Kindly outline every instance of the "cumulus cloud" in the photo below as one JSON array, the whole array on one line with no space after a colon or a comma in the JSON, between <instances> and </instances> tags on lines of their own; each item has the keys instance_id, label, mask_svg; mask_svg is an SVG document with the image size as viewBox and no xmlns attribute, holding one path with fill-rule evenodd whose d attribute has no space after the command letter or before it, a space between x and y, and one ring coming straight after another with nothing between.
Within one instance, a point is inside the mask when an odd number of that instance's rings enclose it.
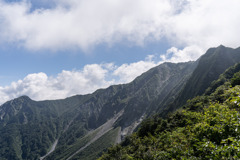
<instances>
[{"instance_id":1,"label":"cumulus cloud","mask_svg":"<svg viewBox=\"0 0 240 160\"><path fill-rule=\"evenodd\" d=\"M212 46L217 46L221 44L233 47L239 47L239 38L234 34L239 34L240 32L238 28L240 23L236 20L240 18L240 13L238 12L238 8L240 5L240 1L235 0L231 1L223 0L219 1L215 0L188 0L186 4L181 12L169 18L169 24L170 28L167 32L171 38L175 45L185 46L189 46L196 45L200 48L205 49Z\"/></svg>"},{"instance_id":2,"label":"cumulus cloud","mask_svg":"<svg viewBox=\"0 0 240 160\"><path fill-rule=\"evenodd\" d=\"M182 49L179 49L175 47L173 47L167 50L168 51L164 54L160 55L160 58L162 62L171 62L175 63L182 62L190 61L194 61L201 56L204 51L203 49L197 46L188 46Z\"/></svg>"},{"instance_id":3,"label":"cumulus cloud","mask_svg":"<svg viewBox=\"0 0 240 160\"><path fill-rule=\"evenodd\" d=\"M90 93L94 91L99 88L103 88L111 85L114 81L106 81L105 78L108 71L104 66L96 64L86 65L82 70L76 71L66 71L64 70L55 77L50 77L43 73L36 73L27 75L23 80L19 80L16 82L12 82L11 85L4 87L0 87L0 96L1 94L0 103L5 102L7 100L18 97L22 95L27 95L36 100L52 99L65 98L77 94L83 94Z\"/></svg>"},{"instance_id":4,"label":"cumulus cloud","mask_svg":"<svg viewBox=\"0 0 240 160\"><path fill-rule=\"evenodd\" d=\"M159 64L151 60L152 54L149 58L148 56L145 61L141 61L129 64L123 64L116 69L114 70L113 75L120 77L120 78L119 82L122 83L130 82L131 81L142 73L145 72L151 68Z\"/></svg>"},{"instance_id":5,"label":"cumulus cloud","mask_svg":"<svg viewBox=\"0 0 240 160\"><path fill-rule=\"evenodd\" d=\"M205 49L211 46L215 46L222 44L233 47L239 46L240 36L239 23L240 15L239 9L240 5L240 0L181 0L176 1L172 0L79 0L66 0L54 1L55 6L48 8L42 8L31 11L31 1L22 1L14 3L10 3L0 0L0 34L2 41L15 42L31 50L49 49L56 50L75 47L85 50L92 46L102 43L114 44L122 40L127 40L138 45L143 45L146 40L158 40L163 37L167 39L172 46L181 48L191 46L196 46Z\"/></svg>"},{"instance_id":6,"label":"cumulus cloud","mask_svg":"<svg viewBox=\"0 0 240 160\"><path fill-rule=\"evenodd\" d=\"M64 70L55 77L49 76L44 73L35 73L27 75L24 79L13 82L9 86L1 87L0 85L0 104L1 104L11 99L16 98L23 95L26 95L35 100L57 99L64 98L74 95L79 94L86 94L91 93L100 88L105 88L113 84L126 83L131 81L139 75L152 67L157 65L158 63L152 61L151 56L146 58L146 60L128 64L124 64L120 66L117 66L112 63L101 64L97 64L85 65L81 70L77 70L69 71Z\"/></svg>"},{"instance_id":7,"label":"cumulus cloud","mask_svg":"<svg viewBox=\"0 0 240 160\"><path fill-rule=\"evenodd\" d=\"M53 9L38 9L31 12L31 4L25 1L16 3L7 3L1 0L0 2L1 32L1 36L10 42L15 41L19 42L27 48L36 50L49 48L55 50L70 47L79 47L84 50L91 46L104 42L111 43L122 39L123 38L140 44L151 32L155 32L158 29L151 23L155 23L151 17L155 17L159 14L165 14L170 6L165 0L157 1L159 0L150 0L151 2L145 7L146 0L135 0L131 1L123 0L115 0L111 1L107 0L84 0L80 1L70 0L60 0ZM153 8L154 12L150 12Z\"/></svg>"}]
</instances>

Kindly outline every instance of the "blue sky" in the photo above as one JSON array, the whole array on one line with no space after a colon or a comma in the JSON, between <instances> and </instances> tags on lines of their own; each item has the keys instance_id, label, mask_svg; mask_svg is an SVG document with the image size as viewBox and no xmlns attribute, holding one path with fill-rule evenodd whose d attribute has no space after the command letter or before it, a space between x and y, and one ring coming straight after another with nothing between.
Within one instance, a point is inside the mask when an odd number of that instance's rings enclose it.
<instances>
[{"instance_id":1,"label":"blue sky","mask_svg":"<svg viewBox=\"0 0 240 160\"><path fill-rule=\"evenodd\" d=\"M137 76L155 66L167 61L174 63L195 60L200 56L210 47L216 47L221 44L234 48L239 47L240 37L240 23L239 0L171 0L49 0L0 0L0 103L26 94L31 98L37 100L65 98L73 95L90 93L99 88L105 88L112 84L127 83L131 81Z\"/></svg>"},{"instance_id":2,"label":"blue sky","mask_svg":"<svg viewBox=\"0 0 240 160\"><path fill-rule=\"evenodd\" d=\"M4 60L1 64L0 73L1 71L0 85L9 85L12 81L24 78L24 77L30 73L34 73L43 72L49 75L55 75L63 70L69 70L76 69L78 70L84 67L84 65L89 64L113 63L119 65L126 63L137 62L145 59L148 54L157 54L164 53L169 46L163 42L155 42L150 44L142 46L131 46L124 44L118 44L111 47L103 44L96 46L90 51L86 53L81 50L69 50L53 52L49 51L38 51L32 52L23 48L15 48L14 46L8 47L5 46L0 49L0 59Z\"/></svg>"}]
</instances>

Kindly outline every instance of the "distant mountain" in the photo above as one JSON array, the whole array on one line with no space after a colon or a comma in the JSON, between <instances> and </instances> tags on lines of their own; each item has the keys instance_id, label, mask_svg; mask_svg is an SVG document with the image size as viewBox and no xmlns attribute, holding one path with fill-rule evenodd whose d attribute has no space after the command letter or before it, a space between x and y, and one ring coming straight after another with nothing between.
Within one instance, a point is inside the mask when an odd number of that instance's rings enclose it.
<instances>
[{"instance_id":1,"label":"distant mountain","mask_svg":"<svg viewBox=\"0 0 240 160\"><path fill-rule=\"evenodd\" d=\"M188 99L196 95L202 94L205 89L209 87L212 81L216 79L226 69L235 63L240 61L240 49L232 49L221 46L221 47L209 49L205 55L195 62L177 63L179 64L168 63L164 63L147 71L130 83L121 85L117 85L111 86L105 89L100 89L92 94L84 95L78 95L61 100L39 101L34 101L25 96L7 102L0 107L0 157L3 159L16 159L20 160L33 159L52 159L56 160L61 159L96 159L101 153L105 149L114 144L119 142L127 135L131 134L141 122L144 119L158 113L165 115L169 112L178 108Z\"/></svg>"}]
</instances>

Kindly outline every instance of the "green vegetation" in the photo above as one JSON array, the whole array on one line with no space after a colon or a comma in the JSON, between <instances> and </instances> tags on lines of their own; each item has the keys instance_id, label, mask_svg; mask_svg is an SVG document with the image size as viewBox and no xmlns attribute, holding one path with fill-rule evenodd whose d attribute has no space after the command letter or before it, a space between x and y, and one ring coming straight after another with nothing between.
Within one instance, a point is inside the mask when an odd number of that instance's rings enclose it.
<instances>
[{"instance_id":1,"label":"green vegetation","mask_svg":"<svg viewBox=\"0 0 240 160\"><path fill-rule=\"evenodd\" d=\"M240 77L239 71L233 75L231 79L225 79L225 83L217 88L212 94L208 95L199 96L189 101L184 107L173 114L166 119L163 119L158 116L144 121L136 133L128 137L120 144L109 149L99 160L126 159L144 159L148 160L161 159L206 159L240 159L240 99L240 85L239 81Z\"/></svg>"},{"instance_id":2,"label":"green vegetation","mask_svg":"<svg viewBox=\"0 0 240 160\"><path fill-rule=\"evenodd\" d=\"M83 147L94 137L94 133L93 133L89 135L87 135L85 136L77 139L73 139L75 140L71 143L67 144L68 143L64 144L60 144L56 149L55 152L54 152L45 158L46 160L50 160L55 159L55 160L66 159L69 157L82 147Z\"/></svg>"},{"instance_id":3,"label":"green vegetation","mask_svg":"<svg viewBox=\"0 0 240 160\"><path fill-rule=\"evenodd\" d=\"M231 81L233 87L234 85L238 83L239 85L239 81L237 77L240 75L236 74L235 73L240 71L240 63L238 63L233 66L227 69L224 73L220 75L218 79L212 82L210 86L207 88L204 94L207 95L209 95L217 89L215 88L217 88L222 85L226 82L230 82L230 79L232 79ZM236 77L233 77L234 76Z\"/></svg>"},{"instance_id":4,"label":"green vegetation","mask_svg":"<svg viewBox=\"0 0 240 160\"><path fill-rule=\"evenodd\" d=\"M116 143L116 140L119 133L120 127L119 127L112 130L111 130L97 140L93 143L89 145L86 149L81 152L80 152L75 156L71 159L74 160L94 160L102 154L103 150L105 150L109 147L110 147Z\"/></svg>"},{"instance_id":5,"label":"green vegetation","mask_svg":"<svg viewBox=\"0 0 240 160\"><path fill-rule=\"evenodd\" d=\"M114 144L115 144L117 138L120 131L120 127L119 127L109 131L101 137L94 142L87 146L86 149L83 150L78 153L74 156L72 158L72 160L78 159L85 160L93 160L101 154L104 149L106 149ZM46 158L46 160L50 160L54 159L57 160L61 160L66 159L75 154L77 151L83 147L84 147L98 134L99 130L100 129L98 129L77 140L71 145L61 145L61 147L57 148L55 152L54 152Z\"/></svg>"},{"instance_id":6,"label":"green vegetation","mask_svg":"<svg viewBox=\"0 0 240 160\"><path fill-rule=\"evenodd\" d=\"M0 141L1 145L0 146L0 157L3 159L39 159L42 155L46 154L50 145L52 144L59 134L59 131L62 127L60 119L56 118L57 114L50 114L46 110L48 108L38 106L35 102L26 97L21 97L21 98L9 102L2 106L4 108L9 109L3 114L7 114L6 115L0 124L0 134L1 132ZM18 105L22 103L24 104L24 106ZM36 112L41 112L41 114L36 114Z\"/></svg>"},{"instance_id":7,"label":"green vegetation","mask_svg":"<svg viewBox=\"0 0 240 160\"><path fill-rule=\"evenodd\" d=\"M77 104L81 98L75 97L69 98L64 100L50 101L45 101L37 102L32 100L25 96L13 100L6 103L1 106L0 115L4 115L0 121L0 144L0 155L1 159L21 160L22 159L38 159L49 151L51 146L55 140L61 136L64 129L72 118L72 111L69 109L74 109ZM68 108L69 105L72 108Z\"/></svg>"}]
</instances>

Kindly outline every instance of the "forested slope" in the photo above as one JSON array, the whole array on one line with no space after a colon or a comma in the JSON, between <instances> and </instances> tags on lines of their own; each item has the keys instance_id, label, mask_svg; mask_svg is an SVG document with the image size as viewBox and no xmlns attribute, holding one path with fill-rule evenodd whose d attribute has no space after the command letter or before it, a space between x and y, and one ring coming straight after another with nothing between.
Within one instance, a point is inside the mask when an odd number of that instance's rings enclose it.
<instances>
[{"instance_id":1,"label":"forested slope","mask_svg":"<svg viewBox=\"0 0 240 160\"><path fill-rule=\"evenodd\" d=\"M208 90L208 95L198 96L188 101L186 105L166 119L163 119L156 115L156 116L143 122L137 132L128 137L120 144L109 149L99 160L118 159L144 159L148 160L159 159L216 159L240 159L240 98L240 72L239 68L240 64L237 64L226 71L218 80L214 81ZM220 85L223 80L224 78L224 83Z\"/></svg>"}]
</instances>

